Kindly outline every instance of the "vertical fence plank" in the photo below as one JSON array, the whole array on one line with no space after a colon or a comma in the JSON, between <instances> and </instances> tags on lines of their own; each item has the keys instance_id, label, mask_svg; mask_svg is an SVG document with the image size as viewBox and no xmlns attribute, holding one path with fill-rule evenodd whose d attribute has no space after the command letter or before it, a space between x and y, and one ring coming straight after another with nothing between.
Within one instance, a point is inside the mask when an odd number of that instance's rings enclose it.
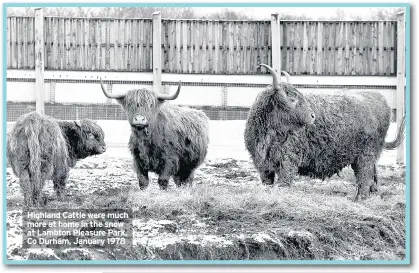
<instances>
[{"instance_id":1,"label":"vertical fence plank","mask_svg":"<svg viewBox=\"0 0 419 273\"><path fill-rule=\"evenodd\" d=\"M30 18L30 22L28 30L29 34L30 45L29 56L29 64L30 68L34 68L35 66L35 45L34 32L35 20L34 18Z\"/></svg>"},{"instance_id":2,"label":"vertical fence plank","mask_svg":"<svg viewBox=\"0 0 419 273\"><path fill-rule=\"evenodd\" d=\"M378 23L374 22L372 25L372 40L373 44L372 51L372 75L377 75L378 73L378 31Z\"/></svg>"},{"instance_id":3,"label":"vertical fence plank","mask_svg":"<svg viewBox=\"0 0 419 273\"><path fill-rule=\"evenodd\" d=\"M75 71L78 67L76 66L78 65L77 58L77 24L76 19L72 19L71 22L71 45L70 43L71 51L71 57L72 55L71 61L71 65Z\"/></svg>"},{"instance_id":4,"label":"vertical fence plank","mask_svg":"<svg viewBox=\"0 0 419 273\"><path fill-rule=\"evenodd\" d=\"M228 64L226 73L229 74L233 72L234 62L234 51L233 53L234 47L234 37L233 26L233 22L228 22L227 36L228 56ZM260 35L260 31L258 34Z\"/></svg>"},{"instance_id":5,"label":"vertical fence plank","mask_svg":"<svg viewBox=\"0 0 419 273\"><path fill-rule=\"evenodd\" d=\"M22 67L22 60L23 55L22 48L22 29L23 25L22 24L23 18L21 17L17 17L16 31L17 51L17 67L18 69Z\"/></svg>"},{"instance_id":6,"label":"vertical fence plank","mask_svg":"<svg viewBox=\"0 0 419 273\"><path fill-rule=\"evenodd\" d=\"M110 20L106 20L105 31L105 70L109 71L110 69L110 57L111 53L110 44L110 27L111 23Z\"/></svg>"},{"instance_id":7,"label":"vertical fence plank","mask_svg":"<svg viewBox=\"0 0 419 273\"><path fill-rule=\"evenodd\" d=\"M356 24L355 22L351 22L350 25L352 39L351 40L351 61L350 59L351 67L351 75L356 75L357 57L357 51L356 47L357 43L357 37L356 32L357 34L356 28Z\"/></svg>"},{"instance_id":8,"label":"vertical fence plank","mask_svg":"<svg viewBox=\"0 0 419 273\"><path fill-rule=\"evenodd\" d=\"M161 91L162 89L161 75L162 71L161 63L161 59L162 51L161 53L162 35L161 36L162 28L161 15L160 11L158 11L153 13L153 91L157 93Z\"/></svg>"},{"instance_id":9,"label":"vertical fence plank","mask_svg":"<svg viewBox=\"0 0 419 273\"><path fill-rule=\"evenodd\" d=\"M207 73L207 68L208 66L207 61L208 63L208 59L207 54L208 56L207 48L207 44L208 34L206 21L202 21L200 20L199 22L201 30L200 33L201 37L200 38L200 44L201 52L200 56L201 68L200 67L201 73Z\"/></svg>"},{"instance_id":10,"label":"vertical fence plank","mask_svg":"<svg viewBox=\"0 0 419 273\"><path fill-rule=\"evenodd\" d=\"M343 22L336 22L336 29L335 46L336 44L335 52L336 56L335 61L335 74L338 75L342 75L343 73L343 47L344 49L343 40Z\"/></svg>"},{"instance_id":11,"label":"vertical fence plank","mask_svg":"<svg viewBox=\"0 0 419 273\"><path fill-rule=\"evenodd\" d=\"M188 54L187 50L188 46L187 40L188 42L188 21L184 20L183 22L182 20L182 56L181 60L182 68L182 73L187 73L188 65Z\"/></svg>"},{"instance_id":12,"label":"vertical fence plank","mask_svg":"<svg viewBox=\"0 0 419 273\"><path fill-rule=\"evenodd\" d=\"M105 64L104 59L105 61L104 50L104 26L102 18L97 20L98 28L98 69L101 71L105 70Z\"/></svg>"},{"instance_id":13,"label":"vertical fence plank","mask_svg":"<svg viewBox=\"0 0 419 273\"><path fill-rule=\"evenodd\" d=\"M406 13L402 12L397 14L397 84L396 117L398 126L400 125L402 118L405 114L405 74L405 55L406 51L405 44L405 14ZM405 147L404 142L397 150L397 155L396 162L404 164L405 162Z\"/></svg>"},{"instance_id":14,"label":"vertical fence plank","mask_svg":"<svg viewBox=\"0 0 419 273\"><path fill-rule=\"evenodd\" d=\"M49 69L58 69L58 46L59 42L58 35L58 19L54 17L50 18L51 25L50 30L52 31L51 58L52 59L50 63L49 61Z\"/></svg>"},{"instance_id":15,"label":"vertical fence plank","mask_svg":"<svg viewBox=\"0 0 419 273\"><path fill-rule=\"evenodd\" d=\"M214 25L213 29L214 33L214 48L215 46L214 53L214 61L213 59L214 66L214 73L218 73L219 71L219 67L220 63L219 58L220 46L219 44L220 40L219 41L220 33L220 26L219 21L214 21Z\"/></svg>"},{"instance_id":16,"label":"vertical fence plank","mask_svg":"<svg viewBox=\"0 0 419 273\"><path fill-rule=\"evenodd\" d=\"M220 73L226 73L226 71L228 71L227 67L228 63L227 52L227 26L228 22L224 21L222 21L221 24L221 35L220 39L222 47L222 50L220 58L222 61L222 65L220 68Z\"/></svg>"},{"instance_id":17,"label":"vertical fence plank","mask_svg":"<svg viewBox=\"0 0 419 273\"><path fill-rule=\"evenodd\" d=\"M29 18L25 17L21 19L23 20L22 24L21 36L22 42L22 63L21 65L22 69L27 69L27 29L28 19ZM49 44L48 47L49 49ZM49 58L50 60L50 55ZM50 38L49 40L51 40Z\"/></svg>"},{"instance_id":18,"label":"vertical fence plank","mask_svg":"<svg viewBox=\"0 0 419 273\"><path fill-rule=\"evenodd\" d=\"M139 42L138 49L139 49L137 55L138 65L140 70L146 70L146 68L144 64L145 54L144 55L145 50L144 39L144 32L145 22L144 20L140 20L140 24L138 30L138 44Z\"/></svg>"},{"instance_id":19,"label":"vertical fence plank","mask_svg":"<svg viewBox=\"0 0 419 273\"><path fill-rule=\"evenodd\" d=\"M35 51L36 55L35 60L35 75L36 97L36 112L43 114L45 113L44 106L45 96L44 91L44 61L45 63L44 56L44 22L43 9L37 8L35 11Z\"/></svg>"},{"instance_id":20,"label":"vertical fence plank","mask_svg":"<svg viewBox=\"0 0 419 273\"><path fill-rule=\"evenodd\" d=\"M176 62L175 67L175 73L181 73L182 69L181 68L181 30L181 22L178 20L176 20L176 54L175 58Z\"/></svg>"},{"instance_id":21,"label":"vertical fence plank","mask_svg":"<svg viewBox=\"0 0 419 273\"><path fill-rule=\"evenodd\" d=\"M110 23L109 36L109 46L110 50L109 57L109 69L112 71L117 70L115 58L116 58L116 50L117 46L118 46L116 41L115 30L116 20L112 19Z\"/></svg>"},{"instance_id":22,"label":"vertical fence plank","mask_svg":"<svg viewBox=\"0 0 419 273\"><path fill-rule=\"evenodd\" d=\"M335 40L336 32L336 24L335 22L331 22L329 25L329 46L328 50L330 58L329 61L329 75L335 75L335 68L336 48Z\"/></svg>"},{"instance_id":23,"label":"vertical fence plank","mask_svg":"<svg viewBox=\"0 0 419 273\"><path fill-rule=\"evenodd\" d=\"M64 63L64 68L65 70L69 70L71 69L70 64L70 20L72 19L66 18L64 21Z\"/></svg>"},{"instance_id":24,"label":"vertical fence plank","mask_svg":"<svg viewBox=\"0 0 419 273\"><path fill-rule=\"evenodd\" d=\"M323 43L323 50L322 48L323 54L323 60L322 58L323 66L323 75L329 75L328 64L330 58L329 55L329 34L330 36L329 29L329 23L325 22L322 23L323 33L323 37L322 35Z\"/></svg>"},{"instance_id":25,"label":"vertical fence plank","mask_svg":"<svg viewBox=\"0 0 419 273\"><path fill-rule=\"evenodd\" d=\"M372 67L371 69L372 61L372 43L371 34L372 28L370 23L366 23L364 24L365 30L364 29L365 50L365 54L364 52L365 58L364 56L365 62L365 73L368 75L372 75Z\"/></svg>"},{"instance_id":26,"label":"vertical fence plank","mask_svg":"<svg viewBox=\"0 0 419 273\"><path fill-rule=\"evenodd\" d=\"M11 27L11 18L9 17L7 17L7 24L6 28L7 34L7 68L11 68L11 50L12 46L11 41L11 32L12 34Z\"/></svg>"},{"instance_id":27,"label":"vertical fence plank","mask_svg":"<svg viewBox=\"0 0 419 273\"><path fill-rule=\"evenodd\" d=\"M11 45L10 49L11 53L10 52L11 58L11 68L17 68L16 61L17 57L16 56L16 17L11 17L10 38Z\"/></svg>"},{"instance_id":28,"label":"vertical fence plank","mask_svg":"<svg viewBox=\"0 0 419 273\"><path fill-rule=\"evenodd\" d=\"M364 27L365 25L361 22L358 23L359 27L359 31L358 36L359 37L358 41L358 45L359 63L359 73L360 75L364 75L365 72L364 71L365 66L364 63L365 58L364 53L364 47L365 43L364 36Z\"/></svg>"},{"instance_id":29,"label":"vertical fence plank","mask_svg":"<svg viewBox=\"0 0 419 273\"><path fill-rule=\"evenodd\" d=\"M308 64L309 64L307 56L308 55L308 45L309 41L308 36L310 29L308 22L303 22L303 43L302 41L303 47L303 53L302 57L303 59L302 61L301 74L308 74L309 72Z\"/></svg>"},{"instance_id":30,"label":"vertical fence plank","mask_svg":"<svg viewBox=\"0 0 419 273\"><path fill-rule=\"evenodd\" d=\"M213 28L214 21L212 20L208 21L207 22L207 40L208 52L207 57L208 55L207 73L214 73L214 67L213 58L214 48L213 50L214 44L214 26Z\"/></svg>"},{"instance_id":31,"label":"vertical fence plank","mask_svg":"<svg viewBox=\"0 0 419 273\"><path fill-rule=\"evenodd\" d=\"M378 24L378 73L379 75L383 75L384 73L384 23L385 22L381 21Z\"/></svg>"},{"instance_id":32,"label":"vertical fence plank","mask_svg":"<svg viewBox=\"0 0 419 273\"><path fill-rule=\"evenodd\" d=\"M323 23L321 22L317 22L317 75L321 75L323 70L322 71L323 64L322 66L323 58Z\"/></svg>"},{"instance_id":33,"label":"vertical fence plank","mask_svg":"<svg viewBox=\"0 0 419 273\"><path fill-rule=\"evenodd\" d=\"M295 36L293 48L294 52L294 74L298 75L301 74L302 58L302 47L301 49L303 33L302 32L302 22L295 22L294 25Z\"/></svg>"},{"instance_id":34,"label":"vertical fence plank","mask_svg":"<svg viewBox=\"0 0 419 273\"><path fill-rule=\"evenodd\" d=\"M98 19L94 19L92 23L93 23L94 29L95 30L94 35L94 43L92 46L95 57L94 68L91 69L94 70L100 70L100 44L99 40L100 34L100 28L99 21Z\"/></svg>"},{"instance_id":35,"label":"vertical fence plank","mask_svg":"<svg viewBox=\"0 0 419 273\"><path fill-rule=\"evenodd\" d=\"M391 48L392 37L391 36L391 22L384 22L384 66L385 64L384 71L384 75L386 76L390 76L391 74Z\"/></svg>"},{"instance_id":36,"label":"vertical fence plank","mask_svg":"<svg viewBox=\"0 0 419 273\"><path fill-rule=\"evenodd\" d=\"M313 75L317 74L316 73L316 56L317 52L316 48L317 43L316 28L317 24L314 22L309 22L309 52L308 56L309 60L308 59L309 67L308 74Z\"/></svg>"},{"instance_id":37,"label":"vertical fence plank","mask_svg":"<svg viewBox=\"0 0 419 273\"><path fill-rule=\"evenodd\" d=\"M391 75L393 75L396 73L395 69L396 65L395 64L396 60L396 56L395 52L397 43L396 35L396 23L392 22L391 25L391 35L392 39L391 46L391 55L390 62L391 62L390 66L391 71Z\"/></svg>"}]
</instances>

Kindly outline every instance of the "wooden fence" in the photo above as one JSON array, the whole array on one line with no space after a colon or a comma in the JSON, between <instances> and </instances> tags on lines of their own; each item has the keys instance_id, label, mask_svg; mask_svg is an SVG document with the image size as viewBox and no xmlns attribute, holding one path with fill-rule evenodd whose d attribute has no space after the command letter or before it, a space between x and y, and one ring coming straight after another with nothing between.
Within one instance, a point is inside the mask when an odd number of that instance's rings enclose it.
<instances>
[{"instance_id":1,"label":"wooden fence","mask_svg":"<svg viewBox=\"0 0 419 273\"><path fill-rule=\"evenodd\" d=\"M395 76L397 72L396 58L397 54L397 21L277 21L279 35L272 35L272 21L227 21L205 20L181 20L161 19L161 62L162 72L190 74L254 74L261 73L256 68L259 63L266 63L272 65L272 43L279 43L279 52L273 52L279 56L280 67L293 75L380 75ZM152 71L153 63L153 19L121 19L44 17L43 23L45 70L101 71L125 71L140 72ZM35 17L7 17L8 69L35 69Z\"/></svg>"}]
</instances>

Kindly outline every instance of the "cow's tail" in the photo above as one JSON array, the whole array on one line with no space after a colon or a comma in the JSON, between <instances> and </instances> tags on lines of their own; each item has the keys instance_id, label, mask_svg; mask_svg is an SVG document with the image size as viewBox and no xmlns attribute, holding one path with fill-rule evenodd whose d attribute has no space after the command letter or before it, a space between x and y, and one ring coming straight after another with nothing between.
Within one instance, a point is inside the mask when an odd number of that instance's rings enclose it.
<instances>
[{"instance_id":1,"label":"cow's tail","mask_svg":"<svg viewBox=\"0 0 419 273\"><path fill-rule=\"evenodd\" d=\"M403 116L397 131L397 136L395 140L391 142L385 142L385 146L384 146L386 150L392 150L396 149L403 143L405 136L405 116Z\"/></svg>"},{"instance_id":2,"label":"cow's tail","mask_svg":"<svg viewBox=\"0 0 419 273\"><path fill-rule=\"evenodd\" d=\"M39 138L40 128L39 120L33 118L32 122L29 122L25 128L25 132L27 139L28 143L29 155L29 171L31 176L31 180L36 181L39 183L41 179L41 150Z\"/></svg>"}]
</instances>

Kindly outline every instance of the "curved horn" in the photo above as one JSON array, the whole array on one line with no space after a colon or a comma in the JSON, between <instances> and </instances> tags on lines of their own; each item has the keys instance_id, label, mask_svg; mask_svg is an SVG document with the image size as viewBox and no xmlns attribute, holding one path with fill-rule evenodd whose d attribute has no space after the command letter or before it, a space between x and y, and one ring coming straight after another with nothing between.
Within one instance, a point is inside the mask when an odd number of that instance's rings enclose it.
<instances>
[{"instance_id":1,"label":"curved horn","mask_svg":"<svg viewBox=\"0 0 419 273\"><path fill-rule=\"evenodd\" d=\"M286 82L291 84L291 77L286 71L282 71L282 74L284 74L287 80L288 81Z\"/></svg>"},{"instance_id":2,"label":"curved horn","mask_svg":"<svg viewBox=\"0 0 419 273\"><path fill-rule=\"evenodd\" d=\"M278 79L278 75L275 70L271 67L265 64L259 64L258 67L263 66L269 70L273 77L273 82L272 87L273 85L274 90L278 90L280 87L279 88L280 78L279 76L279 82Z\"/></svg>"},{"instance_id":3,"label":"curved horn","mask_svg":"<svg viewBox=\"0 0 419 273\"><path fill-rule=\"evenodd\" d=\"M103 83L101 78L100 77L100 82L102 90L105 96L112 99L118 99L122 98L126 96L126 94L118 94L120 95L109 93L106 89L106 88Z\"/></svg>"},{"instance_id":4,"label":"curved horn","mask_svg":"<svg viewBox=\"0 0 419 273\"><path fill-rule=\"evenodd\" d=\"M179 96L181 87L181 81L179 81L178 87L176 92L172 94L157 94L157 98L160 100L174 100Z\"/></svg>"}]
</instances>

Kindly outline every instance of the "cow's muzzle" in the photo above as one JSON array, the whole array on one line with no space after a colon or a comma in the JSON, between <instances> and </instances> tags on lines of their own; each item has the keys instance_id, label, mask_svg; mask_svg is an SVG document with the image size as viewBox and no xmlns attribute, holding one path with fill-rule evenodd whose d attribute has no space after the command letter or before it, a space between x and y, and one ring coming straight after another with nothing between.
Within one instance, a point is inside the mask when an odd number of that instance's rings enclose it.
<instances>
[{"instance_id":1,"label":"cow's muzzle","mask_svg":"<svg viewBox=\"0 0 419 273\"><path fill-rule=\"evenodd\" d=\"M146 128L149 126L148 119L145 117L141 115L135 115L132 120L131 125L139 129Z\"/></svg>"}]
</instances>

